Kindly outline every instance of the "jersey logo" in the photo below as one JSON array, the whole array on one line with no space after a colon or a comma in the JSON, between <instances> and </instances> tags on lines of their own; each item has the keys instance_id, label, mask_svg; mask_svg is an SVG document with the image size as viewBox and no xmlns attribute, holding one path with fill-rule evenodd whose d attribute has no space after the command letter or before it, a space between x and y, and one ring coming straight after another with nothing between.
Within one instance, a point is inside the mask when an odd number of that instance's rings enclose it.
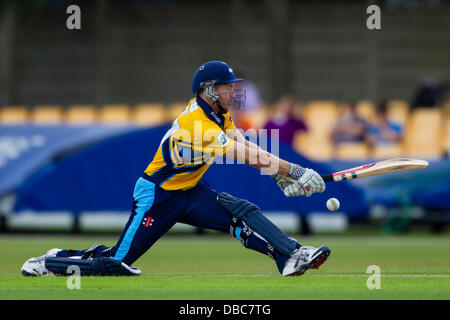
<instances>
[{"instance_id":1,"label":"jersey logo","mask_svg":"<svg viewBox=\"0 0 450 320\"><path fill-rule=\"evenodd\" d=\"M147 227L145 228L152 226L152 225L154 221L154 219L150 216L146 218L145 218L142 224L145 226L143 227Z\"/></svg>"},{"instance_id":2,"label":"jersey logo","mask_svg":"<svg viewBox=\"0 0 450 320\"><path fill-rule=\"evenodd\" d=\"M228 144L229 139L224 132L222 132L216 137L219 142L223 148L224 147Z\"/></svg>"},{"instance_id":3,"label":"jersey logo","mask_svg":"<svg viewBox=\"0 0 450 320\"><path fill-rule=\"evenodd\" d=\"M214 111L210 113L216 120L219 124L220 125L222 124L222 120L218 117Z\"/></svg>"}]
</instances>

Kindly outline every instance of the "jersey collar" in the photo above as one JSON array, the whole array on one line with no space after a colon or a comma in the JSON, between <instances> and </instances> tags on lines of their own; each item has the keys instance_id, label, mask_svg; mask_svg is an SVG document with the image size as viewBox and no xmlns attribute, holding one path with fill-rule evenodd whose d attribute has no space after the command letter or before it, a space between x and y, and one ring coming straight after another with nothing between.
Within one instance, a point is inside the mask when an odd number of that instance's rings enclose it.
<instances>
[{"instance_id":1,"label":"jersey collar","mask_svg":"<svg viewBox=\"0 0 450 320\"><path fill-rule=\"evenodd\" d=\"M202 109L205 113L209 119L216 123L219 127L223 128L225 121L225 117L221 114L216 114L209 104L203 99L198 95L197 95L196 99L197 103Z\"/></svg>"}]
</instances>

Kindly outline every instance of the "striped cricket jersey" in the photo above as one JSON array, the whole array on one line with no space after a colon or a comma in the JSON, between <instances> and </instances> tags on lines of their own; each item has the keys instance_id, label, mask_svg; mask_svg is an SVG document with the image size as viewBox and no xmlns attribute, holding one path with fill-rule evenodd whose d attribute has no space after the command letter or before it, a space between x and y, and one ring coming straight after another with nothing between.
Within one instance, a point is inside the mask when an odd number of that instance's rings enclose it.
<instances>
[{"instance_id":1,"label":"striped cricket jersey","mask_svg":"<svg viewBox=\"0 0 450 320\"><path fill-rule=\"evenodd\" d=\"M165 190L186 190L194 187L213 162L215 157L222 156L233 146L233 140L228 138L225 132L229 130L234 130L235 126L229 113L221 114L216 114L206 101L198 96L195 98L191 99L185 109L174 121L170 129L166 132L152 161L148 166L144 172L149 176L148 179L158 185Z\"/></svg>"}]
</instances>

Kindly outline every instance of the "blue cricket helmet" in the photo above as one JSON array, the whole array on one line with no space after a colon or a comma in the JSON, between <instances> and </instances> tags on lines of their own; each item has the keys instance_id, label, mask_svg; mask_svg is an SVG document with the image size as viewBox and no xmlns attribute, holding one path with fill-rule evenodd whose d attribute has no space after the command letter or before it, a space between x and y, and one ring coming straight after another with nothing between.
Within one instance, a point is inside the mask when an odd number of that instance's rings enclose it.
<instances>
[{"instance_id":1,"label":"blue cricket helmet","mask_svg":"<svg viewBox=\"0 0 450 320\"><path fill-rule=\"evenodd\" d=\"M210 61L203 64L196 70L193 76L192 83L192 92L197 93L202 87L205 82L213 81L214 84L224 84L242 81L244 79L236 78L232 69L225 62L214 60L215 61Z\"/></svg>"}]
</instances>

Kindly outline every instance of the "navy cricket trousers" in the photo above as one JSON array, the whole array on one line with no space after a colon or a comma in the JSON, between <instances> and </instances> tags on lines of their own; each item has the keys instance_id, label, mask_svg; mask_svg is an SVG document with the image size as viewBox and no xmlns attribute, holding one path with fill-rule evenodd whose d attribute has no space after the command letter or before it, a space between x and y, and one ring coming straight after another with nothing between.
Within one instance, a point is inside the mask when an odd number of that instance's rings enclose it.
<instances>
[{"instance_id":1,"label":"navy cricket trousers","mask_svg":"<svg viewBox=\"0 0 450 320\"><path fill-rule=\"evenodd\" d=\"M193 188L185 191L166 191L144 177L139 178L135 186L133 197L133 208L129 219L117 243L111 250L111 257L130 265L141 256L162 236L177 222L199 227L225 232L229 232L233 217L217 203L217 192L210 188L207 183L202 180Z\"/></svg>"}]
</instances>

